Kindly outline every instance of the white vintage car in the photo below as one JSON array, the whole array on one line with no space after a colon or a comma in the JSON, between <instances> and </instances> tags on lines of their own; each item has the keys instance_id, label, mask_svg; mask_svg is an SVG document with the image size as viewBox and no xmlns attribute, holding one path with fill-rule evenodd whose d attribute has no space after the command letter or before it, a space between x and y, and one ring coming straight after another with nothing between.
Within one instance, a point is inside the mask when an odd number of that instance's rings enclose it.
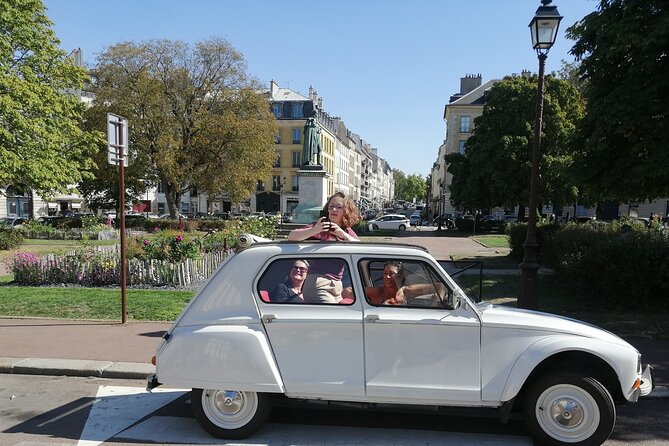
<instances>
[{"instance_id":1,"label":"white vintage car","mask_svg":"<svg viewBox=\"0 0 669 446\"><path fill-rule=\"evenodd\" d=\"M259 429L269 416L274 395L292 399L355 403L367 406L408 405L433 409L439 406L495 409L504 423L512 412L522 412L535 439L541 444L566 445L598 445L606 441L615 424L615 404L635 401L653 390L652 368L643 369L638 351L624 340L602 329L564 317L471 301L427 250L416 246L376 243L256 241L250 236L241 238L243 248L227 258L179 316L156 351L156 374L149 377L148 389L161 385L192 389L192 403L195 416L206 431L223 438L245 438ZM353 294L337 304L276 301L272 294L297 259L313 262L336 261L345 265L342 283ZM390 260L401 262L406 284L422 284L426 292L399 306L370 304L365 290L382 283L384 264Z\"/></svg>"}]
</instances>

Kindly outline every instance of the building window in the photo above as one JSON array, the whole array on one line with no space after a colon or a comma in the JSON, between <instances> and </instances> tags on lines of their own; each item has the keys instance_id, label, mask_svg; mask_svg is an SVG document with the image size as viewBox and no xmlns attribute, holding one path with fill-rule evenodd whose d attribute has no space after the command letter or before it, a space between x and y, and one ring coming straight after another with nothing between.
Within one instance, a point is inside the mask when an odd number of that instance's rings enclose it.
<instances>
[{"instance_id":1,"label":"building window","mask_svg":"<svg viewBox=\"0 0 669 446\"><path fill-rule=\"evenodd\" d=\"M273 103L272 108L273 113L276 118L280 118L282 117L282 113L283 105L282 103Z\"/></svg>"},{"instance_id":2,"label":"building window","mask_svg":"<svg viewBox=\"0 0 669 446\"><path fill-rule=\"evenodd\" d=\"M463 155L465 154L465 144L466 140L459 140L458 149L458 153L459 153Z\"/></svg>"},{"instance_id":3,"label":"building window","mask_svg":"<svg viewBox=\"0 0 669 446\"><path fill-rule=\"evenodd\" d=\"M291 113L291 117L294 118L301 118L303 117L302 104L301 102L293 102L292 104Z\"/></svg>"},{"instance_id":4,"label":"building window","mask_svg":"<svg viewBox=\"0 0 669 446\"><path fill-rule=\"evenodd\" d=\"M273 167L277 167L275 168L281 167L281 158L279 153L276 153L276 157L275 161L273 165Z\"/></svg>"},{"instance_id":5,"label":"building window","mask_svg":"<svg viewBox=\"0 0 669 446\"><path fill-rule=\"evenodd\" d=\"M256 190L259 191L263 191L265 190L264 183L262 180L258 180L257 183Z\"/></svg>"},{"instance_id":6,"label":"building window","mask_svg":"<svg viewBox=\"0 0 669 446\"><path fill-rule=\"evenodd\" d=\"M470 116L461 116L460 119L460 132L463 133L468 133L470 132L471 118Z\"/></svg>"},{"instance_id":7,"label":"building window","mask_svg":"<svg viewBox=\"0 0 669 446\"><path fill-rule=\"evenodd\" d=\"M291 190L294 191L298 191L299 189L299 176L292 176L291 179Z\"/></svg>"},{"instance_id":8,"label":"building window","mask_svg":"<svg viewBox=\"0 0 669 446\"><path fill-rule=\"evenodd\" d=\"M299 151L293 151L292 154L292 167L300 167L301 163L301 152Z\"/></svg>"},{"instance_id":9,"label":"building window","mask_svg":"<svg viewBox=\"0 0 669 446\"><path fill-rule=\"evenodd\" d=\"M295 128L293 129L292 130L292 143L295 144L300 144L301 142L301 138L302 130L299 128Z\"/></svg>"},{"instance_id":10,"label":"building window","mask_svg":"<svg viewBox=\"0 0 669 446\"><path fill-rule=\"evenodd\" d=\"M282 189L281 179L280 175L273 175L272 178L272 191L278 192L279 191Z\"/></svg>"}]
</instances>

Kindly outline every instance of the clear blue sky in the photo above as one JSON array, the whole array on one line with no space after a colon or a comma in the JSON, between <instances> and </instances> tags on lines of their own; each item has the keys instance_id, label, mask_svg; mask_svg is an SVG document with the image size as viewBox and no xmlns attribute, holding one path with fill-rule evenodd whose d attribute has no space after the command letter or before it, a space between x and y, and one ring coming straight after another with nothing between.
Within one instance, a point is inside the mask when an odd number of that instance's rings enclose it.
<instances>
[{"instance_id":1,"label":"clear blue sky","mask_svg":"<svg viewBox=\"0 0 669 446\"><path fill-rule=\"evenodd\" d=\"M43 0L64 50L83 49L85 63L92 64L103 49L122 41L139 41L158 38L195 42L213 36L223 37L245 56L249 73L266 85L273 79L281 86L306 94L311 84L323 99L325 111L344 120L348 128L370 142L391 165L409 174L428 175L444 137L443 109L450 96L459 91L460 76L481 73L483 82L526 70L538 71L537 54L532 50L528 25L541 1L537 0L316 0L309 1L281 0ZM564 37L564 30L597 8L595 0L553 0L563 18L558 39L548 56L546 72L559 70L562 60L574 61L568 52L574 43Z\"/></svg>"}]
</instances>

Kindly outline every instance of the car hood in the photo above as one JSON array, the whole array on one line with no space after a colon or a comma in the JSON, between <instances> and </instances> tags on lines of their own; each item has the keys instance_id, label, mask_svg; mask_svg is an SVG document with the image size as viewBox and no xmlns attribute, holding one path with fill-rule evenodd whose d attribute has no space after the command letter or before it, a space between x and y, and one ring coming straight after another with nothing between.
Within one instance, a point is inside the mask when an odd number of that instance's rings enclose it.
<instances>
[{"instance_id":1,"label":"car hood","mask_svg":"<svg viewBox=\"0 0 669 446\"><path fill-rule=\"evenodd\" d=\"M617 344L631 347L631 345L616 335L594 325L566 317L536 311L493 305L482 301L477 307L481 315L483 327L500 327L547 332L561 333L598 339Z\"/></svg>"}]
</instances>

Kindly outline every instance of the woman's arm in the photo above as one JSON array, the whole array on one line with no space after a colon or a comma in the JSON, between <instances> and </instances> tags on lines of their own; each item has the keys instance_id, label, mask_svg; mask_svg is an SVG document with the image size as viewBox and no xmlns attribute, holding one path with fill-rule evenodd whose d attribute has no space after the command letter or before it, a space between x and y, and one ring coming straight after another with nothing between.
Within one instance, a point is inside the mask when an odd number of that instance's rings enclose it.
<instances>
[{"instance_id":1,"label":"woman's arm","mask_svg":"<svg viewBox=\"0 0 669 446\"><path fill-rule=\"evenodd\" d=\"M418 296L437 292L441 296L445 295L445 286L440 283L430 284L418 284L406 285L400 288L397 292L395 298L385 301L390 304L399 305L407 303L411 300Z\"/></svg>"},{"instance_id":2,"label":"woman's arm","mask_svg":"<svg viewBox=\"0 0 669 446\"><path fill-rule=\"evenodd\" d=\"M309 238L315 236L324 230L323 224L324 218L320 218L317 222L312 225L292 230L288 235L287 240L292 241L301 241Z\"/></svg>"}]
</instances>

